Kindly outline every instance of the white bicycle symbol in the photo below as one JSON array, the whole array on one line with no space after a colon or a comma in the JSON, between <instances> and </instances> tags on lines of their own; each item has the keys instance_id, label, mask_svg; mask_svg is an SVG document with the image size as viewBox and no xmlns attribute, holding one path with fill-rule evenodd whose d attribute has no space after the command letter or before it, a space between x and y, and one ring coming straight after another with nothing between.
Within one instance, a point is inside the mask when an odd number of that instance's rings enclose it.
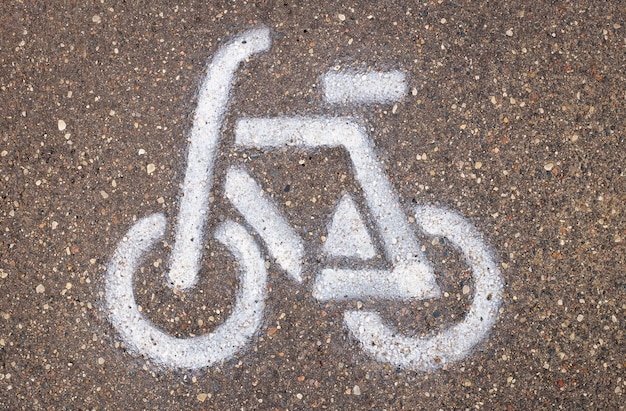
<instances>
[{"instance_id":1,"label":"white bicycle symbol","mask_svg":"<svg viewBox=\"0 0 626 411\"><path fill-rule=\"evenodd\" d=\"M267 274L258 238L262 240L270 254L293 280L300 283L304 244L273 202L262 194L262 189L245 169L232 166L228 171L225 182L225 193L251 229L231 220L221 223L214 235L234 255L240 266L240 288L230 318L207 335L187 338L174 337L157 328L138 309L133 290L133 275L143 257L165 233L166 219L163 214L154 214L137 221L119 244L108 267L106 278L106 300L111 322L128 346L159 364L175 368L196 369L212 365L228 359L244 348L260 327L265 303ZM384 270L322 268L314 282L313 296L321 301L374 296L399 300L437 298L441 293L429 262L425 260L414 231L408 224L397 196L376 156L372 142L365 131L349 118L313 117L278 117L274 118L242 118L237 121L235 129L235 146L268 149L290 146L305 148L340 147L349 154L355 176L363 191L367 207L382 241L384 253L392 268ZM395 334L375 311L351 310L344 313L345 324L367 353L380 361L415 370L430 370L464 358L476 344L485 338L495 323L502 298L503 280L489 249L482 241L480 233L459 214L438 207L417 206L414 212L418 227L430 236L443 236L461 250L473 274L474 292L472 305L462 321L434 335L410 337ZM268 50L272 44L269 29L259 28L244 33L217 51L201 86L191 134L183 192L168 276L172 287L188 289L194 286L200 268L205 224L209 213L208 200L213 183L214 164L220 141L220 130L236 68L252 55ZM388 102L404 95L403 72L392 72L385 75L369 73L370 91L349 86L345 98L363 102ZM372 257L371 243L343 244L340 238L335 240L335 252L365 258ZM353 204L348 196L343 197L334 216L340 219L355 218ZM334 84L346 80L330 73L324 81ZM339 99L327 85L326 100L332 102Z\"/></svg>"}]
</instances>

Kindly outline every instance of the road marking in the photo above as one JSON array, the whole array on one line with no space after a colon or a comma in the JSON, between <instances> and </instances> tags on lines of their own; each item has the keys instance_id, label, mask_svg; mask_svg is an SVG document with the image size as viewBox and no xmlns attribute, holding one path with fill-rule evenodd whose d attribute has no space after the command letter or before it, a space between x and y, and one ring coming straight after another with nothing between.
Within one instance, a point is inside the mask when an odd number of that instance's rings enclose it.
<instances>
[{"instance_id":1,"label":"road marking","mask_svg":"<svg viewBox=\"0 0 626 411\"><path fill-rule=\"evenodd\" d=\"M286 146L293 146L305 148L332 147L342 147L346 149L352 162L357 180L361 184L368 207L372 213L372 217L383 239L385 250L391 261L403 261L422 254L418 241L408 225L402 211L391 206L397 199L380 163L376 158L373 148L366 134L352 119L346 118L314 117L278 117L274 118L242 118L236 123L235 136L236 144L245 147L254 147L263 149L280 148Z\"/></svg>"},{"instance_id":2,"label":"road marking","mask_svg":"<svg viewBox=\"0 0 626 411\"><path fill-rule=\"evenodd\" d=\"M260 326L265 305L267 276L264 257L256 238L261 238L272 256L295 281L301 282L304 244L274 203L263 192L260 186L243 168L231 167L226 175L225 194L258 237L249 232L243 225L229 220L218 226L214 236L233 254L241 270L239 290L230 316L210 333L199 337L176 338L155 327L139 310L134 298L133 276L145 255L165 233L167 219L160 213L137 220L119 244L107 269L106 298L111 321L130 350L138 352L165 366L192 369L202 368L231 358L248 343ZM430 265L423 255L413 228L408 223L382 163L377 159L373 144L365 130L350 118L318 117L242 118L235 125L235 145L260 149L293 146L304 148L341 147L349 153L356 181L361 185L370 216L379 234L389 269L324 268L313 283L313 296L321 300L374 297L395 299L438 298L441 293ZM491 253L480 238L480 233L458 214L437 207L416 207L415 212L417 222L427 235L444 236L461 249L474 275L475 293L471 307L463 321L435 335L420 338L406 337L393 332L375 311L347 311L344 316L345 324L366 351L378 360L417 370L428 370L464 358L477 343L487 336L495 322L502 299L502 278ZM190 138L175 241L171 258L170 285L185 290L195 285L202 253L205 225L209 213L208 198L213 186L213 174L223 116L226 110L234 73L240 63L252 55L270 49L270 30L263 28L249 31L236 38L217 52L201 85ZM337 73L330 71L322 79L326 101L333 103L379 103L399 100L406 92L406 79L402 72ZM344 195L337 205L330 225L324 251L332 256L372 258L375 252L371 237L351 197Z\"/></svg>"},{"instance_id":3,"label":"road marking","mask_svg":"<svg viewBox=\"0 0 626 411\"><path fill-rule=\"evenodd\" d=\"M355 103L359 104L378 103L385 103L394 102L399 100L406 95L407 89L405 74L400 70L384 72L368 71L364 73L347 73L334 71L330 71L325 74L322 79L322 84L325 100L331 103L341 103L346 104Z\"/></svg>"},{"instance_id":4,"label":"road marking","mask_svg":"<svg viewBox=\"0 0 626 411\"><path fill-rule=\"evenodd\" d=\"M317 299L321 301L351 299L377 298L394 299L427 299L439 293L439 289L434 289L433 283L423 281L421 273L415 270L413 265L409 264L397 264L390 270L368 270L327 268L322 270L314 283L312 295Z\"/></svg>"},{"instance_id":5,"label":"road marking","mask_svg":"<svg viewBox=\"0 0 626 411\"><path fill-rule=\"evenodd\" d=\"M451 362L463 359L477 343L487 337L496 320L502 299L502 278L490 250L483 243L479 232L458 214L435 207L416 207L416 219L426 233L433 236L445 236L462 251L468 264L473 270L475 292L472 304L463 321L432 336L416 338L402 336L388 328L377 313L366 311L349 311L344 314L345 323L352 333L361 343L363 349L380 361L415 370L432 370Z\"/></svg>"},{"instance_id":6,"label":"road marking","mask_svg":"<svg viewBox=\"0 0 626 411\"><path fill-rule=\"evenodd\" d=\"M380 163L377 159L372 145L365 131L350 118L310 117L292 117L258 118L243 118L237 121L235 129L235 145L267 149L294 146L306 148L315 147L343 147L349 153L353 166L356 179L361 184L366 202L383 243L386 256L392 265L402 267L401 271L410 272L416 276L408 282L419 280L420 285L417 294L422 298L436 298L441 294L430 265L423 257L419 243L400 206L398 198L395 194ZM337 289L334 295L340 295L344 292L342 284L337 283ZM397 290L389 289L389 295L394 296ZM325 290L332 284L323 281ZM320 280L324 281L323 275Z\"/></svg>"},{"instance_id":7,"label":"road marking","mask_svg":"<svg viewBox=\"0 0 626 411\"><path fill-rule=\"evenodd\" d=\"M324 245L324 250L328 255L338 257L355 257L363 260L373 258L375 255L374 247L370 236L350 195L345 194L339 202L334 212Z\"/></svg>"},{"instance_id":8,"label":"road marking","mask_svg":"<svg viewBox=\"0 0 626 411\"><path fill-rule=\"evenodd\" d=\"M208 210L208 199L213 183L213 168L220 138L220 130L223 116L226 110L234 73L239 63L253 54L268 50L272 41L268 29L257 29L248 32L232 41L229 45L219 50L209 65L206 77L200 88L188 149L187 168L182 190L184 194L181 198L174 245L171 257L171 267L168 275L172 286L181 289L191 288L196 283L203 246L204 228L208 212L200 212L200 210Z\"/></svg>"},{"instance_id":9,"label":"road marking","mask_svg":"<svg viewBox=\"0 0 626 411\"><path fill-rule=\"evenodd\" d=\"M246 344L261 324L266 294L266 274L264 262L254 238L239 224L229 221L219 226L214 237L222 242L235 257L241 267L239 293L233 306L232 312L225 322L208 334L191 338L177 338L169 335L154 326L139 310L134 297L133 286L133 277L144 254L165 234L166 220L162 214L154 214L138 221L129 231L119 245L109 265L106 286L107 301L110 320L131 350L147 356L157 363L168 367L194 369L201 368L230 358Z\"/></svg>"},{"instance_id":10,"label":"road marking","mask_svg":"<svg viewBox=\"0 0 626 411\"><path fill-rule=\"evenodd\" d=\"M246 171L240 168L231 167L228 171L225 186L226 196L265 242L271 255L288 274L298 283L302 281L301 275L304 246L302 241L288 224L287 220L267 197L262 189Z\"/></svg>"},{"instance_id":11,"label":"road marking","mask_svg":"<svg viewBox=\"0 0 626 411\"><path fill-rule=\"evenodd\" d=\"M214 236L230 250L241 267L239 292L229 318L209 334L191 338L174 338L156 327L138 310L133 291L133 275L144 256L165 232L166 218L161 214L155 214L137 221L119 244L107 269L106 284L106 299L111 321L130 350L138 352L165 366L179 368L197 369L226 360L244 347L258 329L262 320L266 291L265 261L254 238L241 225L228 221L219 226ZM202 253L205 221L209 213L208 198L213 182L214 163L220 138L221 120L226 109L234 72L240 63L252 55L268 49L271 42L269 29L263 28L249 31L236 38L218 51L208 67L208 73L200 88L187 157L187 169L183 186L175 242L171 259L170 284L182 290L195 285Z\"/></svg>"}]
</instances>

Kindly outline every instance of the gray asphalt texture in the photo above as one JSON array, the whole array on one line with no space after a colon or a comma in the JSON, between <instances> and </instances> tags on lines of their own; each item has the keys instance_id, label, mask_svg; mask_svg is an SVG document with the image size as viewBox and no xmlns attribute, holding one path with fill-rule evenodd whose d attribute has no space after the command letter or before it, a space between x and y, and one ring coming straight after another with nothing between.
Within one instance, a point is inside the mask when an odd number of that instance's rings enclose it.
<instances>
[{"instance_id":1,"label":"gray asphalt texture","mask_svg":"<svg viewBox=\"0 0 626 411\"><path fill-rule=\"evenodd\" d=\"M106 1L7 1L0 7L0 409L70 409L395 410L438 409L624 409L626 390L624 331L626 320L626 182L626 76L626 2L422 2L360 1L341 3L320 1L132 2ZM109 321L104 300L104 274L116 246L136 219L163 211L169 220L167 243L171 244L196 94L209 58L234 35L259 25L272 28L273 48L239 67L223 132L226 136L217 163L217 183L231 164L243 164L279 205L295 229L307 242L307 267L302 284L293 283L274 263L270 266L265 318L262 327L247 347L230 361L197 371L165 369L127 350ZM504 302L493 332L463 360L432 372L416 372L379 363L364 353L342 324L345 309L375 308L403 334L436 332L457 321L470 307L472 283L461 256L442 239L421 238L448 298L426 301L347 301L320 303L310 295L327 223L342 192L359 192L344 151L327 149L267 153L229 149L236 118L284 115L353 115L370 126L378 153L408 213L415 204L437 204L457 211L473 223L496 252L505 280ZM207 333L228 317L238 286L237 266L226 250L209 237L199 284L191 293L174 293L164 282L171 245L163 244L152 252L136 276L135 298L155 325L178 337ZM319 77L333 66L341 70L404 70L410 91L397 105L331 106L322 100ZM213 230L218 222L236 216L217 184L212 201Z\"/></svg>"}]
</instances>

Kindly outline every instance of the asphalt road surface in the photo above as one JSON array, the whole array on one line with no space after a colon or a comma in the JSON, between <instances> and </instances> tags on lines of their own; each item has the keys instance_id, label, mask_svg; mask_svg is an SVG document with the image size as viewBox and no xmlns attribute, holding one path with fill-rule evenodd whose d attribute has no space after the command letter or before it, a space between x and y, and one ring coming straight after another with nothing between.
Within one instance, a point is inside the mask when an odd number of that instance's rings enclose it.
<instances>
[{"instance_id":1,"label":"asphalt road surface","mask_svg":"<svg viewBox=\"0 0 626 411\"><path fill-rule=\"evenodd\" d=\"M0 5L0 406L7 410L106 409L290 410L625 409L626 239L626 2L309 1L145 2L75 1L6 1Z\"/></svg>"}]
</instances>

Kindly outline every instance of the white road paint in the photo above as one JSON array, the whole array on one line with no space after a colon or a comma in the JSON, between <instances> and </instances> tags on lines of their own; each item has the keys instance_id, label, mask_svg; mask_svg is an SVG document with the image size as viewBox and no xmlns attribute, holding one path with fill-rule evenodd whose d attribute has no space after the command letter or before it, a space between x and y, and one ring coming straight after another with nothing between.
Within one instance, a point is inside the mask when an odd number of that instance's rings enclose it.
<instances>
[{"instance_id":1,"label":"white road paint","mask_svg":"<svg viewBox=\"0 0 626 411\"><path fill-rule=\"evenodd\" d=\"M268 149L292 146L305 148L318 147L343 147L349 153L357 180L362 186L366 202L378 231L382 239L386 255L392 265L402 267L402 272L411 272L415 277L408 282L421 284L417 294L422 298L435 298L441 295L431 267L422 255L420 244L402 212L399 202L384 172L382 165L377 159L372 145L365 131L350 119L346 118L312 117L278 117L274 118L243 118L236 123L235 134L235 145ZM344 284L337 284L336 292L323 295L342 295ZM397 295L397 289L389 289L387 294L377 294L382 297ZM324 281L324 290L333 285ZM323 275L320 280L325 281ZM387 273L381 270L380 274Z\"/></svg>"},{"instance_id":2,"label":"white road paint","mask_svg":"<svg viewBox=\"0 0 626 411\"><path fill-rule=\"evenodd\" d=\"M304 251L304 246L301 240L288 224L287 220L265 194L263 190L247 172L240 168L231 167L228 171L225 186L225 194L231 202L266 243L271 255L288 274L298 283L302 280L301 276L302 262Z\"/></svg>"},{"instance_id":3,"label":"white road paint","mask_svg":"<svg viewBox=\"0 0 626 411\"><path fill-rule=\"evenodd\" d=\"M119 244L107 270L106 281L106 299L111 321L129 348L146 356L158 363L170 367L194 369L208 366L230 358L246 344L258 329L262 320L266 290L265 262L253 237L242 226L230 221L219 226L215 235L234 255L242 269L239 292L230 317L209 334L188 339L172 337L156 327L139 312L134 296L132 278L143 257L165 232L166 220L162 214L155 214L137 221ZM183 186L175 242L172 254L169 276L172 286L185 290L195 284L202 253L205 221L209 213L208 198L213 182L213 169L219 143L222 118L227 106L233 74L239 64L253 54L267 50L271 42L269 29L263 28L246 32L219 50L208 67L207 75L200 89L188 150L188 164Z\"/></svg>"},{"instance_id":4,"label":"white road paint","mask_svg":"<svg viewBox=\"0 0 626 411\"><path fill-rule=\"evenodd\" d=\"M385 103L394 102L399 100L406 95L407 87L404 71L397 71L382 72L370 71L363 73L330 71L325 74L322 79L322 84L325 100L331 103L356 103L360 104L377 103Z\"/></svg>"},{"instance_id":5,"label":"white road paint","mask_svg":"<svg viewBox=\"0 0 626 411\"><path fill-rule=\"evenodd\" d=\"M187 168L183 184L175 241L171 257L171 267L168 275L172 286L181 289L191 288L196 282L203 246L204 228L208 212L199 212L208 209L208 199L213 183L213 167L220 139L220 130L223 116L226 110L234 72L239 64L252 55L269 49L271 42L269 30L265 28L248 31L219 50L209 65L206 78L200 88L188 149Z\"/></svg>"},{"instance_id":6,"label":"white road paint","mask_svg":"<svg viewBox=\"0 0 626 411\"><path fill-rule=\"evenodd\" d=\"M324 245L324 250L328 255L338 257L347 257L358 258L363 260L373 258L375 255L374 245L354 202L349 194L345 194L339 202L334 212Z\"/></svg>"},{"instance_id":7,"label":"white road paint","mask_svg":"<svg viewBox=\"0 0 626 411\"><path fill-rule=\"evenodd\" d=\"M424 299L432 298L433 292L432 284L424 282L419 272L415 270L413 265L409 263L395 265L391 270L339 269L331 268L323 269L317 278L313 287L313 296L320 301L350 299L361 299L375 297L389 299L409 299L413 298Z\"/></svg>"},{"instance_id":8,"label":"white road paint","mask_svg":"<svg viewBox=\"0 0 626 411\"><path fill-rule=\"evenodd\" d=\"M468 264L472 268L475 291L472 306L463 321L435 335L419 338L401 336L385 325L379 315L375 312L349 311L344 314L345 323L352 333L361 343L364 350L380 361L415 370L431 370L464 358L474 346L488 335L496 320L502 299L502 277L490 251L482 241L480 233L458 214L437 207L416 207L416 218L422 229L429 235L446 237L462 251Z\"/></svg>"},{"instance_id":9,"label":"white road paint","mask_svg":"<svg viewBox=\"0 0 626 411\"><path fill-rule=\"evenodd\" d=\"M193 369L201 368L218 363L231 357L244 346L255 333L262 321L266 290L266 274L264 262L257 244L249 233L237 223L228 221L216 229L215 237L227 247L239 263L241 269L240 282L240 289L230 317L209 334L191 338L177 338L169 335L154 326L139 310L135 300L133 289L133 276L141 261L142 257L165 234L166 220L162 214L154 214L138 221L129 231L119 245L108 267L106 283L107 302L110 320L130 349L148 357L157 363L167 367Z\"/></svg>"},{"instance_id":10,"label":"white road paint","mask_svg":"<svg viewBox=\"0 0 626 411\"><path fill-rule=\"evenodd\" d=\"M429 262L425 260L415 233L402 211L398 197L386 176L383 164L377 159L373 144L365 130L351 118L308 117L242 118L235 124L235 144L242 147L272 149L287 146L306 148L341 147L349 153L356 179L361 185L371 221L377 230L389 268L373 270L322 268L313 285L313 296L320 300L375 297L401 300L438 298L441 294ZM198 369L229 359L244 347L260 327L265 304L267 275L263 256L255 236L240 224L228 220L217 228L215 236L233 255L241 270L239 290L230 317L207 335L189 338L176 338L159 329L138 310L133 289L133 276L146 254L165 233L167 219L161 214L154 214L137 221L119 244L108 267L106 277L106 299L111 322L129 348L167 367ZM437 207L419 207L415 209L417 223L427 235L445 236L462 251L474 275L475 293L472 305L463 321L437 334L417 338L399 335L390 329L375 311L347 311L343 317L348 328L365 350L377 360L416 370L430 370L465 357L475 345L487 336L495 322L502 297L502 278L492 255L480 237L480 233L458 214ZM169 278L171 287L187 289L196 284L202 252L206 219L209 215L208 199L213 185L214 164L221 137L220 131L236 69L239 64L254 54L268 50L271 42L269 29L261 28L244 33L220 49L209 65L206 77L200 88L189 144L185 178L183 183ZM272 256L294 281L301 283L304 244L257 182L242 168L230 167L225 183L226 196L264 243ZM407 91L405 75L401 71L354 73L341 73L330 71L322 79L326 102L335 103L385 103L399 100ZM332 256L369 259L376 255L371 237L352 199L345 194L334 212L324 251Z\"/></svg>"}]
</instances>

